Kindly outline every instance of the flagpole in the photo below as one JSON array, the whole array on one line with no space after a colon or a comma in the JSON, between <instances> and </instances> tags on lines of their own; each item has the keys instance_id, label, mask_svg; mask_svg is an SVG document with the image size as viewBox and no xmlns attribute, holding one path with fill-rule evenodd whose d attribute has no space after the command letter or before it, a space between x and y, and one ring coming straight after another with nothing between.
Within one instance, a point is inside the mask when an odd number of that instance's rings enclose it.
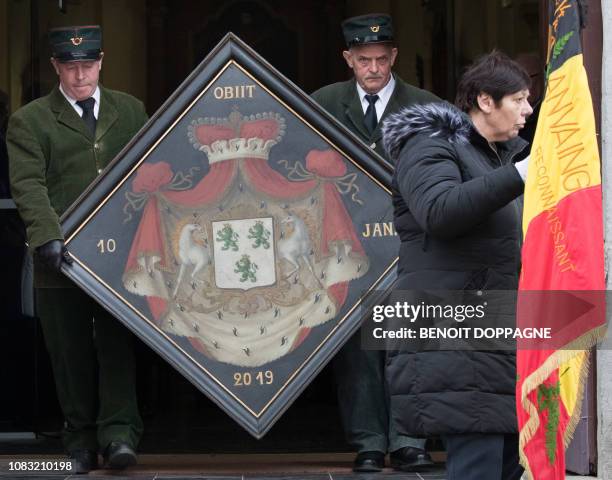
<instances>
[{"instance_id":1,"label":"flagpole","mask_svg":"<svg viewBox=\"0 0 612 480\"><path fill-rule=\"evenodd\" d=\"M601 112L601 134L603 190L603 195L605 251L605 267L607 275L606 290L612 290L612 277L610 273L612 269L612 203L612 33L609 29L612 25L612 0L601 0L603 31ZM597 406L598 428L598 478L605 479L612 479L612 368L611 332L608 331L607 338L597 352ZM611 307L608 304L606 317L610 319Z\"/></svg>"}]
</instances>

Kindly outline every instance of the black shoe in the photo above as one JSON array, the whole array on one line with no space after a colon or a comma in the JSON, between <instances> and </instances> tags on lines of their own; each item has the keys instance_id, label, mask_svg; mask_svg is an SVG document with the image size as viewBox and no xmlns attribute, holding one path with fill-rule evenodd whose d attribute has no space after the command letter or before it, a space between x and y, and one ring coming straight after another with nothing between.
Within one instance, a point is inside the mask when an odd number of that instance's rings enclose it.
<instances>
[{"instance_id":1,"label":"black shoe","mask_svg":"<svg viewBox=\"0 0 612 480\"><path fill-rule=\"evenodd\" d=\"M430 455L423 449L411 447L404 447L395 451L390 454L391 465L393 469L410 472L423 470L434 465Z\"/></svg>"},{"instance_id":2,"label":"black shoe","mask_svg":"<svg viewBox=\"0 0 612 480\"><path fill-rule=\"evenodd\" d=\"M70 473L75 474L87 473L98 468L98 457L96 451L84 449L76 449L69 452L69 457L68 462L70 462L70 467L69 469Z\"/></svg>"},{"instance_id":3,"label":"black shoe","mask_svg":"<svg viewBox=\"0 0 612 480\"><path fill-rule=\"evenodd\" d=\"M113 469L124 469L137 463L135 451L126 442L111 442L106 448L103 455L106 467Z\"/></svg>"},{"instance_id":4,"label":"black shoe","mask_svg":"<svg viewBox=\"0 0 612 480\"><path fill-rule=\"evenodd\" d=\"M384 464L385 454L381 452L377 451L367 451L358 453L354 461L353 471L358 472L380 472L384 468Z\"/></svg>"}]
</instances>

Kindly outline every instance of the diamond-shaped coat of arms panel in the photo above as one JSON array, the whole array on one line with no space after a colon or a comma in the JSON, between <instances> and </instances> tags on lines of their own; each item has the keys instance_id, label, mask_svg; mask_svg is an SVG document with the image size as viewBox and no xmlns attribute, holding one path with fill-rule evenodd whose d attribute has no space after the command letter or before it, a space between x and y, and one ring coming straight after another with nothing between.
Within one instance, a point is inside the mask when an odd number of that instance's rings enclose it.
<instances>
[{"instance_id":1,"label":"diamond-shaped coat of arms panel","mask_svg":"<svg viewBox=\"0 0 612 480\"><path fill-rule=\"evenodd\" d=\"M63 270L67 274L256 437L261 437L359 325L364 297L391 284L398 243L392 232L388 166L238 39L230 33L183 84L73 207L63 220L68 249L76 262Z\"/></svg>"}]
</instances>

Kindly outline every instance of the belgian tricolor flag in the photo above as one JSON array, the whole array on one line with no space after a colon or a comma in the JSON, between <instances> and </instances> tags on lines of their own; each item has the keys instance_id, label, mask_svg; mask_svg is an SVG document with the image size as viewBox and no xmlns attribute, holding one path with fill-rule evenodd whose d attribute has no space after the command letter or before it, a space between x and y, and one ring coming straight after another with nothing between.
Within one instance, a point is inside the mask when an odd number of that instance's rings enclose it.
<instances>
[{"instance_id":1,"label":"belgian tricolor flag","mask_svg":"<svg viewBox=\"0 0 612 480\"><path fill-rule=\"evenodd\" d=\"M553 340L517 344L517 376L516 399L520 438L520 458L530 479L565 479L565 450L579 420L583 389L588 369L588 349L605 334L604 264L601 175L592 101L584 65L580 39L581 17L580 4L575 0L549 0L549 24L546 92L542 103L532 149L525 190L523 226L524 240L517 312L517 327L547 326L552 328Z\"/></svg>"}]
</instances>

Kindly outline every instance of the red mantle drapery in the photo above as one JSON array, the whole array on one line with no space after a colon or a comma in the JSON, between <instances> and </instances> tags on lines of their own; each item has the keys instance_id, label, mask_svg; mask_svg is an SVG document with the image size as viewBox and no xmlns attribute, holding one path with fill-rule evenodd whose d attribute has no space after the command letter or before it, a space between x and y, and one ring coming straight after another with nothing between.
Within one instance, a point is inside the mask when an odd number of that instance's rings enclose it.
<instances>
[{"instance_id":1,"label":"red mantle drapery","mask_svg":"<svg viewBox=\"0 0 612 480\"><path fill-rule=\"evenodd\" d=\"M231 159L212 164L208 173L194 188L184 191L175 191L166 189L173 176L168 163L143 164L139 169L133 182L133 192L148 194L148 199L127 260L126 272L141 269L137 259L143 256L158 256L160 268L169 268L171 264L164 241L163 224L159 207L160 198L177 205L196 208L219 202L225 195L237 175L239 162L246 182L262 194L277 200L288 200L302 198L308 195L322 184L324 204L321 237L321 250L324 255L330 254L334 243L341 241L350 245L353 253L359 255L365 254L349 216L334 183L334 178L340 177L346 173L346 167L340 155L332 150L313 150L306 156L306 168L313 177L303 181L291 181L270 167L265 159L257 158ZM345 302L348 290L348 282L342 282L331 286L328 290L340 306ZM152 313L157 319L165 309L165 301L148 297Z\"/></svg>"}]
</instances>

